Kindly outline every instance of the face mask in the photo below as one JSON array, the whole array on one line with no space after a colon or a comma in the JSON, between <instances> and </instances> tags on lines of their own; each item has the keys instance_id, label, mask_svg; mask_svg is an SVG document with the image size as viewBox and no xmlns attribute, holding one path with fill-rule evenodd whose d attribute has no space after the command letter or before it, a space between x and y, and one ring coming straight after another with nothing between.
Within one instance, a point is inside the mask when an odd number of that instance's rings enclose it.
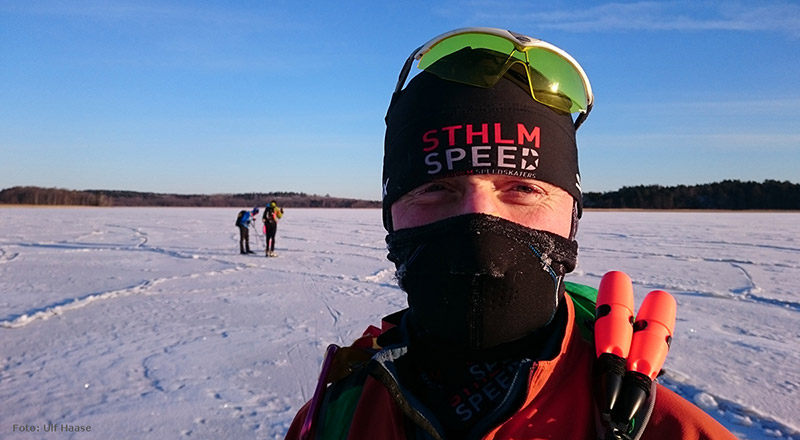
<instances>
[{"instance_id":1,"label":"face mask","mask_svg":"<svg viewBox=\"0 0 800 440\"><path fill-rule=\"evenodd\" d=\"M564 293L563 276L574 269L577 257L577 243L552 233L531 229L510 221L484 214L466 214L415 228L398 230L387 235L388 258L395 263L400 287L407 292L411 325L417 337L431 339L453 350L479 351L517 340L545 326L553 319Z\"/></svg>"}]
</instances>

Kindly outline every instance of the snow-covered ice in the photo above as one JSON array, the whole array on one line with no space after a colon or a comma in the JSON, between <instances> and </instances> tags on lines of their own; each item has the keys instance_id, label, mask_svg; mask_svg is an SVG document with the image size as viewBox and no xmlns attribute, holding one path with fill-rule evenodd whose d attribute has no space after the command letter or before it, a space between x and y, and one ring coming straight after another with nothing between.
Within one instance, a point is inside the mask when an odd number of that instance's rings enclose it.
<instances>
[{"instance_id":1,"label":"snow-covered ice","mask_svg":"<svg viewBox=\"0 0 800 440\"><path fill-rule=\"evenodd\" d=\"M258 237L250 237L256 255L238 254L238 231L233 225L238 208L40 208L0 208L0 439L58 438L237 439L282 438L295 412L311 395L324 349L329 343L348 344L382 316L405 306L404 294L394 285L392 264L387 261L379 210L288 209L277 233L277 258L265 258ZM579 266L568 280L596 286L604 272L621 269L633 278L637 305L650 290L661 289L674 293L679 305L676 333L661 381L709 413L743 439L800 438L800 213L654 212L587 212L581 221ZM92 427L90 432L60 432L61 425ZM40 432L19 432L24 425Z\"/></svg>"}]
</instances>

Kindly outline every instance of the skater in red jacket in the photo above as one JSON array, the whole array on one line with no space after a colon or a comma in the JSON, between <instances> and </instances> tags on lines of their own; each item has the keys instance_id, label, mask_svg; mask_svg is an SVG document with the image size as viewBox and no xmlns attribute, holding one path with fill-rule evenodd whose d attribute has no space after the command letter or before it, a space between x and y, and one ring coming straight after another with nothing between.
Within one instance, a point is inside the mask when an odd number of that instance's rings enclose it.
<instances>
[{"instance_id":1,"label":"skater in red jacket","mask_svg":"<svg viewBox=\"0 0 800 440\"><path fill-rule=\"evenodd\" d=\"M634 413L621 422L598 410L596 360L592 333L594 289L565 282L563 277L576 267L578 246L575 240L582 204L575 132L592 110L593 94L584 70L565 51L542 41L498 29L472 28L448 32L426 43L411 55L403 68L386 116L383 174L383 221L387 232L388 258L396 265L398 283L407 295L408 308L386 318L381 329L372 327L349 348L329 347L315 396L300 410L286 437L290 439L695 439L734 439L733 435L700 409L654 381L640 388ZM413 62L423 71L406 83Z\"/></svg>"}]
</instances>

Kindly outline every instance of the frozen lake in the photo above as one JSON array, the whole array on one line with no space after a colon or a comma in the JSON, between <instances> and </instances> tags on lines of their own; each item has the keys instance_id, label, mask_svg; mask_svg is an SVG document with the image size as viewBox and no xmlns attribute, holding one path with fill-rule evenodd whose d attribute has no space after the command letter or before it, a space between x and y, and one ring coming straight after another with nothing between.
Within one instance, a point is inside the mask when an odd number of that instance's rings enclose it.
<instances>
[{"instance_id":1,"label":"frozen lake","mask_svg":"<svg viewBox=\"0 0 800 440\"><path fill-rule=\"evenodd\" d=\"M379 210L288 209L277 231L277 258L265 258L257 237L250 237L256 255L239 256L235 208L0 208L0 439L58 438L247 439L282 438L295 412L312 394L324 348L330 343L347 344L386 314L405 307L405 296L393 283L393 266L387 259ZM670 291L678 301L678 323L663 382L711 414L742 439L800 438L800 213L603 212L588 211L581 222L579 266L567 280L597 286L604 272L621 269L633 278L637 305L651 289ZM44 432L51 424L91 428L90 432ZM13 425L40 428L40 433L20 432Z\"/></svg>"}]
</instances>

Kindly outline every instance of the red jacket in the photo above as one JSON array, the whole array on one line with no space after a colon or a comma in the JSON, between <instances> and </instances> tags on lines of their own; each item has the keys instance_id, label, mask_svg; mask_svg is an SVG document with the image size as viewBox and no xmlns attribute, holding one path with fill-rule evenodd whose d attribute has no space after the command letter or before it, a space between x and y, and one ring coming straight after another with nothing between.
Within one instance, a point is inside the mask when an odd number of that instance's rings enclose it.
<instances>
[{"instance_id":1,"label":"red jacket","mask_svg":"<svg viewBox=\"0 0 800 440\"><path fill-rule=\"evenodd\" d=\"M595 354L593 345L582 338L575 322L575 313L572 301L566 301L568 308L568 323L560 354L550 361L539 361L531 368L526 401L518 411L482 438L487 439L575 439L598 440L595 423L596 411L592 395L592 366ZM421 430L403 410L384 383L370 375L366 380L352 418L346 439L395 440L414 438L436 438ZM669 440L722 439L736 440L734 436L715 420L695 406L665 387L658 385L654 410L642 436L642 440ZM307 403L296 416L287 434L286 439L300 439L301 427L309 408Z\"/></svg>"}]
</instances>

